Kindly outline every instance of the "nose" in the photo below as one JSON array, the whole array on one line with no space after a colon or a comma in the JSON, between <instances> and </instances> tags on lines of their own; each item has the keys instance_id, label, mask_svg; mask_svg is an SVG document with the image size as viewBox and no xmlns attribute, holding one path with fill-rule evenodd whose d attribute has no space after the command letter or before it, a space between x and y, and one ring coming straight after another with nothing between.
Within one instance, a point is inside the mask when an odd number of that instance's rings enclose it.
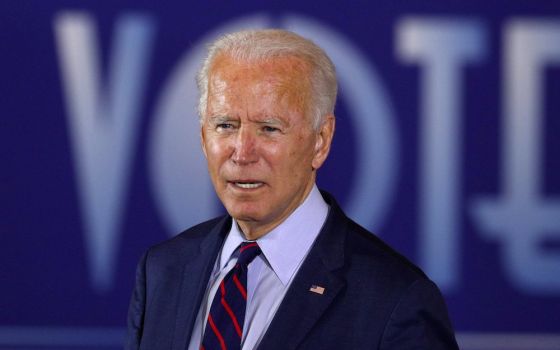
<instances>
[{"instance_id":1,"label":"nose","mask_svg":"<svg viewBox=\"0 0 560 350\"><path fill-rule=\"evenodd\" d=\"M258 156L256 150L256 140L255 136L249 128L242 126L238 131L237 135L235 140L234 151L231 158L237 165L244 165L256 162L258 160Z\"/></svg>"}]
</instances>

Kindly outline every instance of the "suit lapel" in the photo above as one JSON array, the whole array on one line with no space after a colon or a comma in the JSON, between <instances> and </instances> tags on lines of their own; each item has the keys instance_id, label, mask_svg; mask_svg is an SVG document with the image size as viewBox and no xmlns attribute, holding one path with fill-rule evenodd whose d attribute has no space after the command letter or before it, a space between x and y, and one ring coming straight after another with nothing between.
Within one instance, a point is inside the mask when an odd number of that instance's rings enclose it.
<instances>
[{"instance_id":1,"label":"suit lapel","mask_svg":"<svg viewBox=\"0 0 560 350\"><path fill-rule=\"evenodd\" d=\"M314 245L296 275L265 334L258 348L263 349L296 349L312 328L319 320L345 285L345 280L336 272L344 265L344 245L347 219L330 195L327 200L331 206L329 215ZM320 287L314 291L309 290L315 286ZM323 294L320 293L320 288L324 288Z\"/></svg>"},{"instance_id":2,"label":"suit lapel","mask_svg":"<svg viewBox=\"0 0 560 350\"><path fill-rule=\"evenodd\" d=\"M216 257L220 250L224 239L228 231L230 222L229 217L226 217L218 223L213 230L206 235L199 245L190 244L186 244L185 247L194 246L193 249L185 251L185 255L184 268L182 272L181 291L178 303L173 345L172 349L177 350L185 350L191 335L192 329L212 271Z\"/></svg>"}]
</instances>

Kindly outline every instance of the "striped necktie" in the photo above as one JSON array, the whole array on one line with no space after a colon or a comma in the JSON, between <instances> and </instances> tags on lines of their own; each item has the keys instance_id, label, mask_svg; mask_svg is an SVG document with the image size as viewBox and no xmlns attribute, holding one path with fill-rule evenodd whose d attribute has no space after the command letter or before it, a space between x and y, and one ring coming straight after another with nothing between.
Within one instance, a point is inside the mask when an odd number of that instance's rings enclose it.
<instances>
[{"instance_id":1,"label":"striped necktie","mask_svg":"<svg viewBox=\"0 0 560 350\"><path fill-rule=\"evenodd\" d=\"M243 328L245 317L247 294L247 267L255 257L262 252L256 242L243 242L240 246L239 251L240 255L234 268L222 280L211 305L200 350L239 350L241 346L241 341L243 337Z\"/></svg>"}]
</instances>

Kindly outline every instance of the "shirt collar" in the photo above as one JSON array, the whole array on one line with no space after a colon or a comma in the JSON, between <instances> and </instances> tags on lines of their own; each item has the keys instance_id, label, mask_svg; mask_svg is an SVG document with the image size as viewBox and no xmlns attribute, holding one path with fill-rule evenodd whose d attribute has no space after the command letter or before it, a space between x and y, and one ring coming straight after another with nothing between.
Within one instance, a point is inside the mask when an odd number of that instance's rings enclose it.
<instances>
[{"instance_id":1,"label":"shirt collar","mask_svg":"<svg viewBox=\"0 0 560 350\"><path fill-rule=\"evenodd\" d=\"M318 235L326 219L329 208L315 184L306 199L290 216L274 229L257 240L260 248L266 260L283 285L288 285L292 277L306 256L314 241ZM237 248L246 239L234 219L231 229L224 243L219 260L221 270L225 267Z\"/></svg>"},{"instance_id":2,"label":"shirt collar","mask_svg":"<svg viewBox=\"0 0 560 350\"><path fill-rule=\"evenodd\" d=\"M221 251L219 261L219 271L225 268L228 262L232 257L236 250L239 245L246 240L243 234L239 228L235 220L232 220L232 226L228 234Z\"/></svg>"}]
</instances>

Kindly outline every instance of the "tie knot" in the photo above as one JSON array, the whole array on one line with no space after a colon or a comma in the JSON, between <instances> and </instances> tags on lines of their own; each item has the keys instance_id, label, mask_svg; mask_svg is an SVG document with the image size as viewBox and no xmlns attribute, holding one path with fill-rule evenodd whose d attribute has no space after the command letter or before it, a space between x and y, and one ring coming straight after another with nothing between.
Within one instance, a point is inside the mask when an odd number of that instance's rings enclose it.
<instances>
[{"instance_id":1,"label":"tie knot","mask_svg":"<svg viewBox=\"0 0 560 350\"><path fill-rule=\"evenodd\" d=\"M262 252L256 242L243 242L240 246L239 250L240 254L236 263L243 268L246 268L254 259L257 256Z\"/></svg>"}]
</instances>

